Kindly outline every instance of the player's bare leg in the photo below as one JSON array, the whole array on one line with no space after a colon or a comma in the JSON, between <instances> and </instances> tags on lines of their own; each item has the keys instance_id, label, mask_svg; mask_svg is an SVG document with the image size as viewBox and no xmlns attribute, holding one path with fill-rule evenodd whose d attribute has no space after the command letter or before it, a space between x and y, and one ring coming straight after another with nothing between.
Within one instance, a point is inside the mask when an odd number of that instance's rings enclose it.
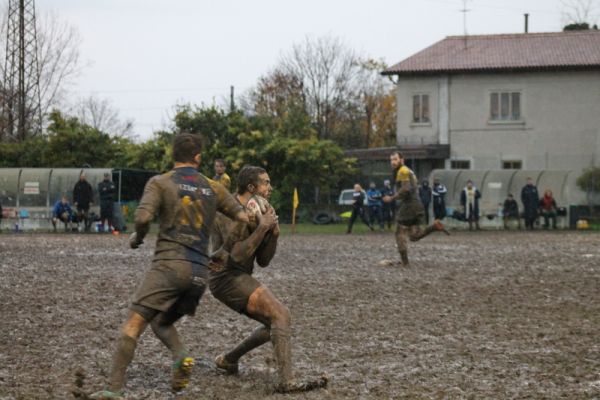
<instances>
[{"instance_id":1,"label":"player's bare leg","mask_svg":"<svg viewBox=\"0 0 600 400\"><path fill-rule=\"evenodd\" d=\"M246 353L271 340L278 369L279 381L275 391L286 393L291 392L301 392L326 387L327 381L324 377L314 381L298 382L293 379L291 348L291 316L289 310L272 294L268 288L261 286L255 290L249 298L246 310L252 318L264 324L264 326L254 330L252 334L229 352L219 356L216 360L217 366L230 372L237 372L237 365L240 358Z\"/></svg>"}]
</instances>

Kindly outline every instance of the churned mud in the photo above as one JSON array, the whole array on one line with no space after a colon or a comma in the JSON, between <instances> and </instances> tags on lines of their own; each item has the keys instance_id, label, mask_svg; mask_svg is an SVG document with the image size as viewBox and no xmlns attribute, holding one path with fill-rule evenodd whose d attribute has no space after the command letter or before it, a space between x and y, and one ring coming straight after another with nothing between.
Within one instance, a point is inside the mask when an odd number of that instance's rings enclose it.
<instances>
[{"instance_id":1,"label":"churned mud","mask_svg":"<svg viewBox=\"0 0 600 400\"><path fill-rule=\"evenodd\" d=\"M575 399L600 398L600 234L570 232L482 232L431 236L418 243L410 243L411 268L378 265L382 259L397 258L392 234L283 237L272 265L264 270L257 267L256 275L290 308L293 318L293 349L297 376L315 377L326 371L332 379L327 389L300 395L272 394L275 367L270 344L244 358L239 377L221 374L213 368L211 359L240 340L257 324L225 307L206 293L195 317L177 323L185 341L198 362L189 389L175 397L169 391L170 355L149 330L143 335L128 374L127 399L260 399L264 398L347 399L505 399L520 398ZM139 250L128 250L126 236L63 234L1 234L0 245L0 399L72 399L104 387L119 326L126 316L128 300L152 257L152 238Z\"/></svg>"}]
</instances>

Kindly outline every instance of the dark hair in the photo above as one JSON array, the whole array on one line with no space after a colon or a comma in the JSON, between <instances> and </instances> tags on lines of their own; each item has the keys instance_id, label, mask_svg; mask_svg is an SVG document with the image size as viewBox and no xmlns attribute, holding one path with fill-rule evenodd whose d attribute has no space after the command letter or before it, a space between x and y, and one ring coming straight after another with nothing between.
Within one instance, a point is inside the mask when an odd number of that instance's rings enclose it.
<instances>
[{"instance_id":1,"label":"dark hair","mask_svg":"<svg viewBox=\"0 0 600 400\"><path fill-rule=\"evenodd\" d=\"M237 181L237 193L241 195L248 191L248 185L253 184L254 186L258 186L259 182L258 176L267 172L265 169L261 167L247 165L242 168L238 174Z\"/></svg>"},{"instance_id":2,"label":"dark hair","mask_svg":"<svg viewBox=\"0 0 600 400\"><path fill-rule=\"evenodd\" d=\"M173 159L175 162L186 163L194 162L194 157L202 151L202 138L200 135L187 133L183 133L175 136L173 142Z\"/></svg>"},{"instance_id":3,"label":"dark hair","mask_svg":"<svg viewBox=\"0 0 600 400\"><path fill-rule=\"evenodd\" d=\"M226 164L225 160L221 158L218 158L214 160L214 163L219 163L224 166L226 166Z\"/></svg>"},{"instance_id":4,"label":"dark hair","mask_svg":"<svg viewBox=\"0 0 600 400\"><path fill-rule=\"evenodd\" d=\"M404 158L403 154L400 151L396 150L394 151L389 155L391 156L397 154L400 159L404 159Z\"/></svg>"}]
</instances>

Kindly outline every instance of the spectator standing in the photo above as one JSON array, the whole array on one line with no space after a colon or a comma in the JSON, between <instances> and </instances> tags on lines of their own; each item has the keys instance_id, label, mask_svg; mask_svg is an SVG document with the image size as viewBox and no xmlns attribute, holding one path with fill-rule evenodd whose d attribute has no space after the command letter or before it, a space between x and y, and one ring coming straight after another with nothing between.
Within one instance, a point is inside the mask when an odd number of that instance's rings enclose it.
<instances>
[{"instance_id":1,"label":"spectator standing","mask_svg":"<svg viewBox=\"0 0 600 400\"><path fill-rule=\"evenodd\" d=\"M479 190L474 186L472 181L468 179L467 186L461 191L461 205L463 206L465 214L465 218L469 225L469 230L473 230L473 224L475 224L475 228L480 231L479 220L479 199L481 198L481 194Z\"/></svg>"},{"instance_id":2,"label":"spectator standing","mask_svg":"<svg viewBox=\"0 0 600 400\"><path fill-rule=\"evenodd\" d=\"M434 183L432 191L432 196L434 219L444 220L446 213L445 196L447 192L447 188L440 182L439 178L434 178Z\"/></svg>"},{"instance_id":3,"label":"spectator standing","mask_svg":"<svg viewBox=\"0 0 600 400\"><path fill-rule=\"evenodd\" d=\"M395 201L390 202L382 202L383 219L387 224L388 229L391 229L393 220L394 221L396 205ZM394 189L392 188L390 180L385 179L384 182L384 187L382 191L382 198L386 196L392 197L395 193Z\"/></svg>"},{"instance_id":4,"label":"spectator standing","mask_svg":"<svg viewBox=\"0 0 600 400\"><path fill-rule=\"evenodd\" d=\"M504 228L508 230L509 228L508 223L510 219L516 219L518 225L518 229L521 229L520 219L519 215L518 204L516 200L514 199L513 195L509 193L507 197L504 202L502 211L503 217Z\"/></svg>"},{"instance_id":5,"label":"spectator standing","mask_svg":"<svg viewBox=\"0 0 600 400\"><path fill-rule=\"evenodd\" d=\"M60 222L64 223L65 228L65 232L68 232L72 226L72 223L74 219L74 214L72 209L68 202L67 198L63 195L60 200L59 200L54 204L52 214L52 223L54 232L58 231L57 230L57 223Z\"/></svg>"},{"instance_id":6,"label":"spectator standing","mask_svg":"<svg viewBox=\"0 0 600 400\"><path fill-rule=\"evenodd\" d=\"M542 215L544 219L544 229L549 229L549 219L553 220L552 221L552 228L557 230L557 205L552 192L550 189L546 189L543 196L539 202L539 207Z\"/></svg>"},{"instance_id":7,"label":"spectator standing","mask_svg":"<svg viewBox=\"0 0 600 400\"><path fill-rule=\"evenodd\" d=\"M432 195L432 190L427 180L423 180L420 186L418 191L419 193L419 197L424 208L424 216L426 225L429 225L429 207L431 203Z\"/></svg>"},{"instance_id":8,"label":"spectator standing","mask_svg":"<svg viewBox=\"0 0 600 400\"><path fill-rule=\"evenodd\" d=\"M226 172L226 162L222 159L216 159L214 162L214 167L215 175L212 179L222 184L228 190L230 190L231 183L231 179Z\"/></svg>"},{"instance_id":9,"label":"spectator standing","mask_svg":"<svg viewBox=\"0 0 600 400\"><path fill-rule=\"evenodd\" d=\"M521 195L521 199L523 204L524 210L525 228L528 229L533 230L538 213L539 202L539 198L538 191L536 187L533 183L533 179L528 176L526 185L522 188Z\"/></svg>"},{"instance_id":10,"label":"spectator standing","mask_svg":"<svg viewBox=\"0 0 600 400\"><path fill-rule=\"evenodd\" d=\"M369 186L369 190L366 192L367 196L367 202L369 213L369 221L373 226L376 219L382 231L384 227L382 204L382 193L376 188L376 184L372 181Z\"/></svg>"},{"instance_id":11,"label":"spectator standing","mask_svg":"<svg viewBox=\"0 0 600 400\"><path fill-rule=\"evenodd\" d=\"M91 184L86 179L85 172L81 172L79 180L74 186L73 195L73 201L77 211L77 217L79 222L84 222L84 227L86 232L89 232L91 224L89 216L89 211L90 207L93 203L93 190Z\"/></svg>"},{"instance_id":12,"label":"spectator standing","mask_svg":"<svg viewBox=\"0 0 600 400\"><path fill-rule=\"evenodd\" d=\"M347 230L347 234L351 234L353 225L357 217L360 217L363 222L368 226L370 230L375 230L369 222L365 215L365 211L364 206L365 195L363 194L361 185L357 183L354 185L353 200L353 207Z\"/></svg>"},{"instance_id":13,"label":"spectator standing","mask_svg":"<svg viewBox=\"0 0 600 400\"><path fill-rule=\"evenodd\" d=\"M100 201L100 219L102 230L105 232L112 231L114 226L113 219L114 198L116 193L116 187L110 177L110 173L104 173L104 180L98 184L98 190Z\"/></svg>"}]
</instances>

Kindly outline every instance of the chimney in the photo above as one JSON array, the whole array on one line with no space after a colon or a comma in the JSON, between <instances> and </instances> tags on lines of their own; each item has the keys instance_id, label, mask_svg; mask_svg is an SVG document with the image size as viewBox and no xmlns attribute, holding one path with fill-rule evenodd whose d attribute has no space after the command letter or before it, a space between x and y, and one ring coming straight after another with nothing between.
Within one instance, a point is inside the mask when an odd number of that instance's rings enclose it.
<instances>
[{"instance_id":1,"label":"chimney","mask_svg":"<svg viewBox=\"0 0 600 400\"><path fill-rule=\"evenodd\" d=\"M525 33L528 33L528 22L529 14L527 13L524 14L525 19L525 23L524 28Z\"/></svg>"}]
</instances>

